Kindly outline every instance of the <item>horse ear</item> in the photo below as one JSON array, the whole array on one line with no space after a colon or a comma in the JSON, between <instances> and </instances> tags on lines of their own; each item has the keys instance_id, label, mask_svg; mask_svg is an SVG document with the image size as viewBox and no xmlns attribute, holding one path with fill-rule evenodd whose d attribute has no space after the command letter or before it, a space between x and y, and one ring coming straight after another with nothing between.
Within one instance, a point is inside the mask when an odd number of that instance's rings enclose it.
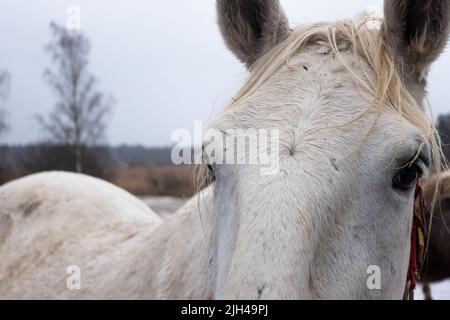
<instances>
[{"instance_id":1,"label":"horse ear","mask_svg":"<svg viewBox=\"0 0 450 320\"><path fill-rule=\"evenodd\" d=\"M288 20L278 0L217 0L218 23L222 34L227 45L240 61L245 63L249 69L255 61L287 36L289 32L289 27Z\"/></svg>"},{"instance_id":2,"label":"horse ear","mask_svg":"<svg viewBox=\"0 0 450 320\"><path fill-rule=\"evenodd\" d=\"M405 72L409 76L411 80L424 84L429 66L434 62L443 51L447 43L450 31L450 0L385 0L384 7L385 20L384 25L384 29L386 40L396 56L398 61Z\"/></svg>"}]
</instances>

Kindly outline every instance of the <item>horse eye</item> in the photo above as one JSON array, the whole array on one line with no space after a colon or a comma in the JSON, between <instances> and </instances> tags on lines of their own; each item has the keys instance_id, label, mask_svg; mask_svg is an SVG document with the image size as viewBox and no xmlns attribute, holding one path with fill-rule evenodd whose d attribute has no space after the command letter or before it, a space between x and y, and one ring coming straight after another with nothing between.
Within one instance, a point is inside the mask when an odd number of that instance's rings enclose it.
<instances>
[{"instance_id":1,"label":"horse eye","mask_svg":"<svg viewBox=\"0 0 450 320\"><path fill-rule=\"evenodd\" d=\"M215 179L215 173L212 165L210 164L207 165L207 166L209 173L211 175L213 182Z\"/></svg>"},{"instance_id":2,"label":"horse eye","mask_svg":"<svg viewBox=\"0 0 450 320\"><path fill-rule=\"evenodd\" d=\"M417 181L423 174L422 170L419 165L413 163L413 165L406 167L400 169L396 174L393 179L393 188L404 192L412 190L416 185Z\"/></svg>"}]
</instances>

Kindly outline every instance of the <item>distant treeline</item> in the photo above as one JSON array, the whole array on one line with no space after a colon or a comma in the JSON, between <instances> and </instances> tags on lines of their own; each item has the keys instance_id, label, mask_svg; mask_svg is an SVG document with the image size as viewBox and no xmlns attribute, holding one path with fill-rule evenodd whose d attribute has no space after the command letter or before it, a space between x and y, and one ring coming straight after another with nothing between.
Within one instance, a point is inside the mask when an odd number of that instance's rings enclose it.
<instances>
[{"instance_id":1,"label":"distant treeline","mask_svg":"<svg viewBox=\"0 0 450 320\"><path fill-rule=\"evenodd\" d=\"M172 149L168 147L162 148L149 148L141 146L132 146L124 145L116 147L103 146L99 147L91 147L81 146L81 161L82 173L101 178L111 182L133 193L141 195L153 195L190 196L194 194L195 190L193 182L193 176L192 166L176 166L172 163L171 156ZM41 144L20 146L0 146L0 185L10 181L30 174L47 171L59 171L80 172L75 161L77 149L69 145Z\"/></svg>"},{"instance_id":2,"label":"distant treeline","mask_svg":"<svg viewBox=\"0 0 450 320\"><path fill-rule=\"evenodd\" d=\"M171 157L171 147L153 148L138 146L121 145L123 146L111 147L107 146L91 147L85 150L84 154L86 158L95 157L98 165L105 167L124 165L168 165L172 164ZM0 146L0 167L5 169L20 166L32 167L47 166L49 165L57 169L70 161L64 161L71 158L71 148L63 145L32 144L34 145L6 146ZM89 162L89 159L84 159Z\"/></svg>"}]
</instances>

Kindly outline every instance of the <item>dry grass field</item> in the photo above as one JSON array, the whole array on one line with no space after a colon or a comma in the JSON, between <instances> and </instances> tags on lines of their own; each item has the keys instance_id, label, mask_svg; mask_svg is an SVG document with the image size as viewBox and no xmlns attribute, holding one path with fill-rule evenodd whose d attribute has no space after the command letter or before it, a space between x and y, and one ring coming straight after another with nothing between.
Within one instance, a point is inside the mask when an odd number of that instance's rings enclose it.
<instances>
[{"instance_id":1,"label":"dry grass field","mask_svg":"<svg viewBox=\"0 0 450 320\"><path fill-rule=\"evenodd\" d=\"M120 187L125 189L131 193L140 196L162 196L185 197L191 197L194 193L194 166L177 166L166 165L162 166L124 166L105 168L107 180Z\"/></svg>"}]
</instances>

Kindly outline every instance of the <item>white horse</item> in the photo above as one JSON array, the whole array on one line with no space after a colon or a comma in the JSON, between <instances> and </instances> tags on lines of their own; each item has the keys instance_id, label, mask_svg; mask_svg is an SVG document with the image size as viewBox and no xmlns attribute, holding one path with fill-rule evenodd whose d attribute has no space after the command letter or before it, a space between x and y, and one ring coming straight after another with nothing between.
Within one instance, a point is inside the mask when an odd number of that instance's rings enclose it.
<instances>
[{"instance_id":1,"label":"white horse","mask_svg":"<svg viewBox=\"0 0 450 320\"><path fill-rule=\"evenodd\" d=\"M291 29L277 0L217 0L219 23L227 45L250 70L250 80L210 127L218 129L279 128L279 174L264 177L256 165L209 165L216 181L173 216L164 222L131 195L105 182L80 175L64 173L43 173L17 180L0 188L0 299L30 298L221 299L226 298L243 299L401 299L404 291L409 258L414 189L417 179L426 172L431 162L430 153L435 156L439 153L430 121L422 107L427 69L444 49L450 30L450 0L385 0L385 20L362 18L360 22L325 23Z\"/></svg>"}]
</instances>

